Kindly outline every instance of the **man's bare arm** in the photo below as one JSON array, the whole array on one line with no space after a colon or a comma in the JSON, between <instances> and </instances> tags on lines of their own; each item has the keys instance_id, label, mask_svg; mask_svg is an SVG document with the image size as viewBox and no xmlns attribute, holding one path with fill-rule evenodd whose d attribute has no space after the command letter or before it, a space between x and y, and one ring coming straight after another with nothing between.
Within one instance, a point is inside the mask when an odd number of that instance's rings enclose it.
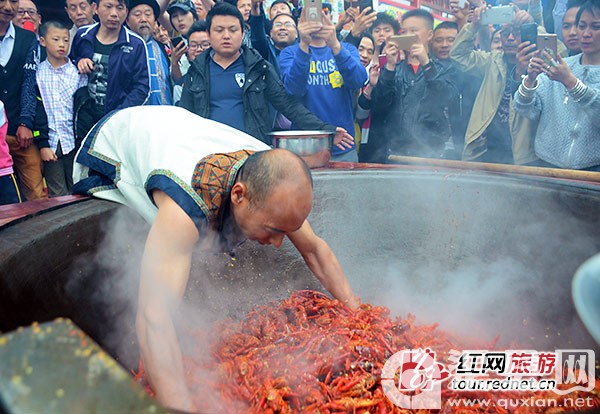
<instances>
[{"instance_id":1,"label":"man's bare arm","mask_svg":"<svg viewBox=\"0 0 600 414\"><path fill-rule=\"evenodd\" d=\"M161 191L153 191L153 197L158 209L158 213L151 227L146 243L142 263L136 328L144 367L151 385L161 403L169 407L192 412L194 408L185 382L182 357L173 322L172 315L184 294L190 271L193 248L199 237L198 230L188 215L169 197Z\"/></svg>"},{"instance_id":2,"label":"man's bare arm","mask_svg":"<svg viewBox=\"0 0 600 414\"><path fill-rule=\"evenodd\" d=\"M347 306L353 309L357 308L359 304L359 300L354 294L335 255L327 243L316 235L307 221L305 221L301 228L293 233L287 235L301 254L309 267L322 284L334 297L342 302Z\"/></svg>"}]
</instances>

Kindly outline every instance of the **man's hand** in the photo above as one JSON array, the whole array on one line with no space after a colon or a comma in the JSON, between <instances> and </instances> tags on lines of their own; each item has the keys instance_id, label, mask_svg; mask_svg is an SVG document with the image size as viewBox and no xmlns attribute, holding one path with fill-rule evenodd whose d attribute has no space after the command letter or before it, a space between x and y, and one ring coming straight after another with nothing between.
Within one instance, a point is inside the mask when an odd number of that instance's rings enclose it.
<instances>
[{"instance_id":1,"label":"man's hand","mask_svg":"<svg viewBox=\"0 0 600 414\"><path fill-rule=\"evenodd\" d=\"M313 273L325 288L337 299L351 309L356 309L360 305L360 301L354 294L335 255L327 243L316 235L306 220L299 230L289 234L288 237L303 257L306 263Z\"/></svg>"},{"instance_id":2,"label":"man's hand","mask_svg":"<svg viewBox=\"0 0 600 414\"><path fill-rule=\"evenodd\" d=\"M331 49L334 56L340 53L341 48L341 44L338 39L336 30L334 25L329 17L323 12L322 19L322 28L314 35L317 37L325 40L327 46Z\"/></svg>"},{"instance_id":3,"label":"man's hand","mask_svg":"<svg viewBox=\"0 0 600 414\"><path fill-rule=\"evenodd\" d=\"M388 42L383 49L383 53L386 55L387 61L385 68L390 71L395 71L396 64L398 63L399 54L399 50L397 45L392 42Z\"/></svg>"},{"instance_id":4,"label":"man's hand","mask_svg":"<svg viewBox=\"0 0 600 414\"><path fill-rule=\"evenodd\" d=\"M92 60L88 58L83 58L78 62L77 67L78 69L81 74L88 74L92 72L93 72L95 66Z\"/></svg>"},{"instance_id":5,"label":"man's hand","mask_svg":"<svg viewBox=\"0 0 600 414\"><path fill-rule=\"evenodd\" d=\"M410 56L416 58L421 66L424 66L428 64L430 60L428 55L427 50L423 44L419 43L416 43L411 46L410 52Z\"/></svg>"},{"instance_id":6,"label":"man's hand","mask_svg":"<svg viewBox=\"0 0 600 414\"><path fill-rule=\"evenodd\" d=\"M470 4L467 0L462 8L459 5L459 0L450 0L450 6L451 10L457 22L465 23L470 10Z\"/></svg>"},{"instance_id":7,"label":"man's hand","mask_svg":"<svg viewBox=\"0 0 600 414\"><path fill-rule=\"evenodd\" d=\"M136 322L136 330L142 359L149 382L156 393L157 398L163 405L187 412L196 412L190 395L185 379L182 357L173 320L172 313L177 310L184 293L190 273L193 249L199 237L199 233L194 223L178 204L162 191L156 190L151 194L159 210L147 238L142 261Z\"/></svg>"},{"instance_id":8,"label":"man's hand","mask_svg":"<svg viewBox=\"0 0 600 414\"><path fill-rule=\"evenodd\" d=\"M478 30L481 25L481 16L487 7L487 5L485 1L484 1L478 6L477 6L473 12L473 16L472 23L474 27Z\"/></svg>"},{"instance_id":9,"label":"man's hand","mask_svg":"<svg viewBox=\"0 0 600 414\"><path fill-rule=\"evenodd\" d=\"M337 24L336 25L336 29L341 30L348 23L355 20L359 13L359 9L356 7L349 7L340 17Z\"/></svg>"},{"instance_id":10,"label":"man's hand","mask_svg":"<svg viewBox=\"0 0 600 414\"><path fill-rule=\"evenodd\" d=\"M40 154L43 161L48 162L56 162L58 159L55 153L49 148L45 147L40 149Z\"/></svg>"},{"instance_id":11,"label":"man's hand","mask_svg":"<svg viewBox=\"0 0 600 414\"><path fill-rule=\"evenodd\" d=\"M380 70L379 63L375 61L373 61L369 69L369 83L367 87L371 86L373 88L377 85L380 74Z\"/></svg>"},{"instance_id":12,"label":"man's hand","mask_svg":"<svg viewBox=\"0 0 600 414\"><path fill-rule=\"evenodd\" d=\"M297 27L299 35L300 40L299 45L300 49L306 53L309 53L309 47L312 41L312 36L320 30L322 26L322 22L310 21L306 21L305 16L306 11L304 7L303 7L299 21Z\"/></svg>"},{"instance_id":13,"label":"man's hand","mask_svg":"<svg viewBox=\"0 0 600 414\"><path fill-rule=\"evenodd\" d=\"M26 149L27 148L32 144L33 140L33 135L32 130L27 127L27 126L23 125L19 126L16 133L16 137L17 141L22 149Z\"/></svg>"},{"instance_id":14,"label":"man's hand","mask_svg":"<svg viewBox=\"0 0 600 414\"><path fill-rule=\"evenodd\" d=\"M519 29L523 24L534 23L534 19L526 11L522 10L521 10L515 5L512 6L515 8L515 13L513 17L512 23L513 27Z\"/></svg>"},{"instance_id":15,"label":"man's hand","mask_svg":"<svg viewBox=\"0 0 600 414\"><path fill-rule=\"evenodd\" d=\"M519 44L518 49L516 56L517 62L515 73L519 78L516 80L520 80L521 75L526 74L530 60L535 55L536 51L536 45L527 41Z\"/></svg>"},{"instance_id":16,"label":"man's hand","mask_svg":"<svg viewBox=\"0 0 600 414\"><path fill-rule=\"evenodd\" d=\"M374 13L370 7L367 7L357 16L351 32L354 37L358 38L365 32L370 29L377 17L377 13Z\"/></svg>"},{"instance_id":17,"label":"man's hand","mask_svg":"<svg viewBox=\"0 0 600 414\"><path fill-rule=\"evenodd\" d=\"M355 142L354 138L342 127L336 127L336 133L334 139L334 145L338 147L338 148L342 150L351 149Z\"/></svg>"},{"instance_id":18,"label":"man's hand","mask_svg":"<svg viewBox=\"0 0 600 414\"><path fill-rule=\"evenodd\" d=\"M263 2L263 0L252 0L251 3L251 15L255 16L259 16Z\"/></svg>"},{"instance_id":19,"label":"man's hand","mask_svg":"<svg viewBox=\"0 0 600 414\"><path fill-rule=\"evenodd\" d=\"M179 42L179 43L176 47L172 45L172 40L170 40L171 46L171 59L172 65L178 65L181 58L187 51L188 48L184 41Z\"/></svg>"}]
</instances>

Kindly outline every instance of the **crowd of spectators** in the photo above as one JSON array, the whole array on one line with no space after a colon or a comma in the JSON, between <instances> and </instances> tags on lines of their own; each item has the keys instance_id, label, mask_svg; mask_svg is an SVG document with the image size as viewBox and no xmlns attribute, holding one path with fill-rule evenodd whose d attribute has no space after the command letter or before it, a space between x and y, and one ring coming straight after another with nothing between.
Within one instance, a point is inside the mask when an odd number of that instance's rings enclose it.
<instances>
[{"instance_id":1,"label":"crowd of spectators","mask_svg":"<svg viewBox=\"0 0 600 414\"><path fill-rule=\"evenodd\" d=\"M205 118L222 122L269 143L269 133L276 129L314 129L335 131L343 139L332 150L333 161L386 163L394 155L600 171L600 0L556 0L551 30L545 30L541 0L514 0L512 22L493 25L482 19L490 7L483 0L451 1L453 17L436 25L431 13L423 9L408 10L400 18L359 5L355 0L346 1L343 13L334 20L330 3L324 2L321 22L308 18L299 1L276 0L267 7L263 0L65 0L65 10L73 25L43 19L37 0L0 0L0 205L72 193L72 168L75 155L86 133L109 112L137 105L179 105ZM532 27L541 37L555 30L558 40L555 54L551 47L542 48L523 33Z\"/></svg>"}]
</instances>

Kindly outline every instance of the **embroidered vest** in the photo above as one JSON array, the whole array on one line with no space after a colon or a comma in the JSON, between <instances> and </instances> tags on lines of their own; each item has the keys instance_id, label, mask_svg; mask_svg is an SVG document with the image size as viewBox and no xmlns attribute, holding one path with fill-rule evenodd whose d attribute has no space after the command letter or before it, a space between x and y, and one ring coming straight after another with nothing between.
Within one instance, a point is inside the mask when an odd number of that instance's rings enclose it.
<instances>
[{"instance_id":1,"label":"embroidered vest","mask_svg":"<svg viewBox=\"0 0 600 414\"><path fill-rule=\"evenodd\" d=\"M255 151L245 150L242 150L230 153L222 153L209 155L200 160L196 166L193 174L191 184L193 189L197 193L204 203L208 212L207 220L210 226L214 229L219 229L222 223L224 212L222 208L228 204L230 191L234 184L239 170L243 165L247 159Z\"/></svg>"}]
</instances>

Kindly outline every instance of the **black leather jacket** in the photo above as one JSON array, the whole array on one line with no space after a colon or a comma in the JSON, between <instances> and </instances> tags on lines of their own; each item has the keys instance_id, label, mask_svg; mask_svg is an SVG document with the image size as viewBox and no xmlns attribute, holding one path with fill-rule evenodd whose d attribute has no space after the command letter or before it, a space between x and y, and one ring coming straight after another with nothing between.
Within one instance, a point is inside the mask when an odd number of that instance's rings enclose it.
<instances>
[{"instance_id":1,"label":"black leather jacket","mask_svg":"<svg viewBox=\"0 0 600 414\"><path fill-rule=\"evenodd\" d=\"M242 45L242 54L245 70L245 83L243 87L243 95L245 132L269 144L270 140L267 134L272 131L272 120L269 109L269 104L288 118L297 129L323 130L334 131L335 127L323 122L310 112L297 100L287 95L282 82L272 65L263 59L257 52ZM211 50L209 49L197 57L191 64L179 105L205 118L210 118L210 74L209 67Z\"/></svg>"},{"instance_id":2,"label":"black leather jacket","mask_svg":"<svg viewBox=\"0 0 600 414\"><path fill-rule=\"evenodd\" d=\"M436 62L432 60L430 68L425 72L421 67L415 74L411 66L405 61L401 61L394 72L383 69L377 85L373 91L371 103L363 98L359 100L359 105L371 110L372 118L368 144L360 149L361 161L372 162L386 162L388 154L435 158L443 157L445 145L451 134L450 128L449 109L452 103L452 98L456 93L456 88L445 70Z\"/></svg>"}]
</instances>

